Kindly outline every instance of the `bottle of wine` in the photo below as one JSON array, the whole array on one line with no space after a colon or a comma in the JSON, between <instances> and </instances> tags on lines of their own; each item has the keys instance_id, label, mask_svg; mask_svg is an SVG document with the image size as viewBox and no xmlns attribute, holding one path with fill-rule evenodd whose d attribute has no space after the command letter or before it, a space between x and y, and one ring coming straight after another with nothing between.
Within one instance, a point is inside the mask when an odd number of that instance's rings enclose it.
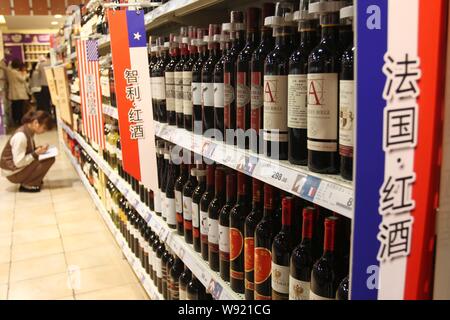
<instances>
[{"instance_id":1,"label":"bottle of wine","mask_svg":"<svg viewBox=\"0 0 450 320\"><path fill-rule=\"evenodd\" d=\"M161 259L162 271L162 291L163 297L166 301L168 298L168 272L167 265L170 259L170 254L168 250L165 250L162 255Z\"/></svg>"},{"instance_id":2,"label":"bottle of wine","mask_svg":"<svg viewBox=\"0 0 450 320\"><path fill-rule=\"evenodd\" d=\"M249 141L246 137L245 133L250 129L251 125L251 61L253 53L260 42L260 36L259 32L260 26L261 9L252 7L247 9L246 17L247 37L245 46L239 54L236 62L237 74L236 101L237 113L236 117L237 139L237 145L241 148L249 149Z\"/></svg>"},{"instance_id":3,"label":"bottle of wine","mask_svg":"<svg viewBox=\"0 0 450 320\"><path fill-rule=\"evenodd\" d=\"M259 45L252 55L251 64L251 128L254 133L250 137L250 149L256 153L263 153L263 147L259 147L263 140L262 136L263 122L263 103L264 99L263 88L264 63L267 55L274 49L274 39L272 35L272 29L264 25L264 18L274 15L275 7L274 3L264 3L262 11L261 41Z\"/></svg>"},{"instance_id":4,"label":"bottle of wine","mask_svg":"<svg viewBox=\"0 0 450 320\"><path fill-rule=\"evenodd\" d=\"M293 12L293 4L289 2L278 2L276 6L275 15L281 22L274 22L275 48L266 58L264 69L264 143L265 155L271 158L279 160L286 160L288 157L288 140L287 117L288 84L289 58L292 52L292 43L291 39L293 32L292 21L289 21L289 17Z\"/></svg>"},{"instance_id":5,"label":"bottle of wine","mask_svg":"<svg viewBox=\"0 0 450 320\"><path fill-rule=\"evenodd\" d=\"M202 196L200 203L200 228L201 246L201 250L202 258L206 261L208 261L208 209L209 205L213 199L215 194L215 165L210 163L207 167L207 185L206 190Z\"/></svg>"},{"instance_id":6,"label":"bottle of wine","mask_svg":"<svg viewBox=\"0 0 450 320\"><path fill-rule=\"evenodd\" d=\"M238 172L237 179L238 184L237 201L230 213L229 224L230 222L230 271L231 279L230 284L232 289L236 292L241 293L245 293L244 278L244 234L245 220L250 211L249 204L247 201L247 195L250 194L248 178L244 173Z\"/></svg>"},{"instance_id":7,"label":"bottle of wine","mask_svg":"<svg viewBox=\"0 0 450 320\"><path fill-rule=\"evenodd\" d=\"M192 221L193 243L194 248L197 252L201 252L201 248L200 225L200 201L206 189L206 176L207 172L203 165L199 165L197 168L197 186L194 191L192 195Z\"/></svg>"},{"instance_id":8,"label":"bottle of wine","mask_svg":"<svg viewBox=\"0 0 450 320\"><path fill-rule=\"evenodd\" d=\"M156 215L161 216L162 214L161 192L162 186L162 179L164 168L164 152L163 154L164 142L161 140L156 140L156 150L157 154L156 155L157 159L158 181L158 190L155 191L154 195L155 211Z\"/></svg>"},{"instance_id":9,"label":"bottle of wine","mask_svg":"<svg viewBox=\"0 0 450 320\"><path fill-rule=\"evenodd\" d=\"M158 116L158 120L162 123L167 123L166 91L165 88L165 69L167 65L170 61L170 56L169 58L168 51L170 46L170 42L164 42L164 38L159 38L161 54L161 57L159 63L157 63L153 72L154 76L152 76L153 80L152 93L154 97L157 108Z\"/></svg>"},{"instance_id":10,"label":"bottle of wine","mask_svg":"<svg viewBox=\"0 0 450 320\"><path fill-rule=\"evenodd\" d=\"M154 270L155 264L154 266L153 245L154 243L157 238L156 234L153 231L149 239L148 243L149 269L148 273L149 273L151 280L154 280Z\"/></svg>"},{"instance_id":11,"label":"bottle of wine","mask_svg":"<svg viewBox=\"0 0 450 320\"><path fill-rule=\"evenodd\" d=\"M187 286L187 300L204 300L206 295L206 292L204 287L200 282L195 276L196 275L192 274L192 278L188 285Z\"/></svg>"},{"instance_id":12,"label":"bottle of wine","mask_svg":"<svg viewBox=\"0 0 450 320\"><path fill-rule=\"evenodd\" d=\"M156 73L156 67L160 60L160 51L158 45L158 40L156 40L155 43L151 42L151 50L152 58L154 55L154 59L151 60L149 66L150 82L151 80L150 86L152 94L152 106L153 120L158 121L159 121L159 114L157 106L157 102L155 94L156 88L155 81ZM110 73L110 77L111 79L111 75ZM111 66L112 68L112 63ZM110 87L111 89L111 84Z\"/></svg>"},{"instance_id":13,"label":"bottle of wine","mask_svg":"<svg viewBox=\"0 0 450 320\"><path fill-rule=\"evenodd\" d=\"M336 300L349 300L349 276L347 275L341 282L339 285L336 295Z\"/></svg>"},{"instance_id":14,"label":"bottle of wine","mask_svg":"<svg viewBox=\"0 0 450 320\"><path fill-rule=\"evenodd\" d=\"M338 281L336 274L335 257L334 253L335 249L335 241L336 227L338 219L333 216L325 218L325 229L324 248L322 257L314 264L311 275L310 300L331 300L335 298L338 285Z\"/></svg>"},{"instance_id":15,"label":"bottle of wine","mask_svg":"<svg viewBox=\"0 0 450 320\"><path fill-rule=\"evenodd\" d=\"M179 279L179 300L187 300L187 286L190 281L192 277L192 274L190 270L187 266L185 266L184 271L181 275Z\"/></svg>"},{"instance_id":16,"label":"bottle of wine","mask_svg":"<svg viewBox=\"0 0 450 320\"><path fill-rule=\"evenodd\" d=\"M262 184L258 179L253 178L252 187L253 198L252 205L252 209L245 221L244 231L245 235L244 242L244 256L245 278L245 300L254 300L254 238L255 228L262 218L263 214L262 207Z\"/></svg>"},{"instance_id":17,"label":"bottle of wine","mask_svg":"<svg viewBox=\"0 0 450 320\"><path fill-rule=\"evenodd\" d=\"M307 147L307 86L308 58L312 50L317 44L317 36L318 20L316 16L308 13L309 1L301 0L300 5L298 28L300 35L300 42L298 47L291 56L289 62L288 89L289 93L288 102L288 128L289 134L288 139L289 143L288 152L288 156L289 162L298 165L307 165L308 154Z\"/></svg>"},{"instance_id":18,"label":"bottle of wine","mask_svg":"<svg viewBox=\"0 0 450 320\"><path fill-rule=\"evenodd\" d=\"M178 48L177 38L175 34L170 34L170 56L171 58L165 69L165 81L166 99L167 119L169 125L175 125L176 120L175 107L175 67L180 59L180 52Z\"/></svg>"},{"instance_id":19,"label":"bottle of wine","mask_svg":"<svg viewBox=\"0 0 450 320\"><path fill-rule=\"evenodd\" d=\"M157 282L158 276L157 277L159 265L157 257L157 248L159 247L160 243L159 239L160 238L156 237L152 245L152 252L153 270L153 281L155 286L157 286ZM163 270L159 271L162 272L162 271Z\"/></svg>"},{"instance_id":20,"label":"bottle of wine","mask_svg":"<svg viewBox=\"0 0 450 320\"><path fill-rule=\"evenodd\" d=\"M168 226L172 229L176 229L177 225L176 213L175 188L175 182L177 178L180 174L179 170L179 166L173 163L170 156L171 150L169 152L169 162L168 167L169 165L168 172L166 182L167 183L166 188L166 209L167 213L166 217Z\"/></svg>"},{"instance_id":21,"label":"bottle of wine","mask_svg":"<svg viewBox=\"0 0 450 320\"><path fill-rule=\"evenodd\" d=\"M245 36L244 13L241 11L230 11L231 32L230 37L232 43L232 47L227 54L224 61L224 118L225 140L227 144L236 144L234 131L236 128L236 87L237 83L236 78L236 62L239 54L244 47L245 43ZM234 134L226 134L229 132Z\"/></svg>"},{"instance_id":22,"label":"bottle of wine","mask_svg":"<svg viewBox=\"0 0 450 320\"><path fill-rule=\"evenodd\" d=\"M195 63L198 59L197 39L196 38L197 32L197 28L190 26L188 27L189 41L188 50L190 55L189 58L184 65L183 70L183 114L184 118L183 122L183 126L187 131L192 131L192 114L193 110L192 93L192 70Z\"/></svg>"},{"instance_id":23,"label":"bottle of wine","mask_svg":"<svg viewBox=\"0 0 450 320\"><path fill-rule=\"evenodd\" d=\"M175 257L175 260L173 265L170 271L170 280L171 278L169 290L170 292L170 299L173 300L178 300L180 299L179 288L180 281L180 277L184 270L184 265L182 261L179 257Z\"/></svg>"},{"instance_id":24,"label":"bottle of wine","mask_svg":"<svg viewBox=\"0 0 450 320\"><path fill-rule=\"evenodd\" d=\"M189 40L188 35L188 27L181 27L178 41L181 54L180 60L175 67L175 100L176 120L176 124L178 128L184 128L183 100L183 75L184 65L189 58L188 44Z\"/></svg>"},{"instance_id":25,"label":"bottle of wine","mask_svg":"<svg viewBox=\"0 0 450 320\"><path fill-rule=\"evenodd\" d=\"M272 246L272 296L273 300L288 300L289 296L289 276L290 254L292 249L291 236L291 218L293 202L293 197L284 197L282 201L282 206L283 210L282 215L282 229L275 237Z\"/></svg>"},{"instance_id":26,"label":"bottle of wine","mask_svg":"<svg viewBox=\"0 0 450 320\"><path fill-rule=\"evenodd\" d=\"M192 195L194 191L197 186L197 180L196 176L197 174L197 170L194 164L190 164L190 176L183 188L183 216L184 236L186 243L191 244L193 243L192 234Z\"/></svg>"},{"instance_id":27,"label":"bottle of wine","mask_svg":"<svg viewBox=\"0 0 450 320\"><path fill-rule=\"evenodd\" d=\"M192 91L193 113L192 119L193 123L192 126L195 134L202 134L203 130L202 125L203 125L202 110L202 70L205 63L209 56L209 52L207 49L207 42L203 39L208 37L208 31L204 29L197 29L197 38L196 42L198 47L199 54L199 58L195 63L192 70Z\"/></svg>"},{"instance_id":28,"label":"bottle of wine","mask_svg":"<svg viewBox=\"0 0 450 320\"><path fill-rule=\"evenodd\" d=\"M162 175L161 192L162 215L163 220L166 221L167 219L167 198L166 194L167 182L169 167L169 161L170 157L169 150L169 143L165 141L164 150L164 162Z\"/></svg>"},{"instance_id":29,"label":"bottle of wine","mask_svg":"<svg viewBox=\"0 0 450 320\"><path fill-rule=\"evenodd\" d=\"M156 253L156 257L157 275L156 273L157 279L157 284L158 292L162 294L163 292L163 268L162 257L165 251L165 246L163 242L160 242L158 247L157 248Z\"/></svg>"},{"instance_id":30,"label":"bottle of wine","mask_svg":"<svg viewBox=\"0 0 450 320\"><path fill-rule=\"evenodd\" d=\"M340 68L339 33L339 12L321 12L320 19L322 33L320 43L314 48L309 57L308 62L307 91L308 90L307 120L308 126L307 130L308 140L308 166L311 171L326 174L334 174L339 172L338 131L338 124L339 120L338 113L339 86L338 79ZM335 6L335 9L339 10L339 6Z\"/></svg>"},{"instance_id":31,"label":"bottle of wine","mask_svg":"<svg viewBox=\"0 0 450 320\"><path fill-rule=\"evenodd\" d=\"M172 287L172 279L170 275L171 270L175 262L175 258L171 250L169 248L168 253L169 251L169 257L166 266L166 272L167 284L166 293L167 299L165 300L172 300L171 296L171 292L170 288Z\"/></svg>"},{"instance_id":32,"label":"bottle of wine","mask_svg":"<svg viewBox=\"0 0 450 320\"><path fill-rule=\"evenodd\" d=\"M177 234L184 236L183 215L183 200L182 195L184 186L187 181L189 174L189 168L187 164L181 163L180 166L180 174L175 183L175 202L176 212L177 230Z\"/></svg>"},{"instance_id":33,"label":"bottle of wine","mask_svg":"<svg viewBox=\"0 0 450 320\"><path fill-rule=\"evenodd\" d=\"M272 214L274 207L274 199L273 195L274 191L272 186L265 184L264 187L264 211L262 220L257 225L255 229L255 250L254 263L255 267L254 280L255 284L254 297L255 300L271 300L272 298L271 282L272 252L271 253L273 237L273 223Z\"/></svg>"},{"instance_id":34,"label":"bottle of wine","mask_svg":"<svg viewBox=\"0 0 450 320\"><path fill-rule=\"evenodd\" d=\"M229 230L230 222L230 213L236 203L236 173L227 173L226 180L226 202L220 212L219 219L219 252L220 266L219 266L221 278L226 281L230 281L230 228Z\"/></svg>"},{"instance_id":35,"label":"bottle of wine","mask_svg":"<svg viewBox=\"0 0 450 320\"><path fill-rule=\"evenodd\" d=\"M214 128L214 68L221 56L220 45L221 26L217 24L210 24L209 27L209 42L208 40L209 57L203 66L202 73L202 84L201 88L202 92L202 102L203 118L202 133L204 133L208 130Z\"/></svg>"},{"instance_id":36,"label":"bottle of wine","mask_svg":"<svg viewBox=\"0 0 450 320\"><path fill-rule=\"evenodd\" d=\"M146 226L144 241L144 268L147 274L150 275L151 271L150 270L151 267L150 262L150 257L151 249L149 243L150 245L151 238L153 234L153 232L149 226Z\"/></svg>"},{"instance_id":37,"label":"bottle of wine","mask_svg":"<svg viewBox=\"0 0 450 320\"><path fill-rule=\"evenodd\" d=\"M215 271L219 271L219 214L224 204L225 200L225 169L222 167L217 167L215 170L215 196L209 205L208 210L208 258L209 264L211 269Z\"/></svg>"}]
</instances>

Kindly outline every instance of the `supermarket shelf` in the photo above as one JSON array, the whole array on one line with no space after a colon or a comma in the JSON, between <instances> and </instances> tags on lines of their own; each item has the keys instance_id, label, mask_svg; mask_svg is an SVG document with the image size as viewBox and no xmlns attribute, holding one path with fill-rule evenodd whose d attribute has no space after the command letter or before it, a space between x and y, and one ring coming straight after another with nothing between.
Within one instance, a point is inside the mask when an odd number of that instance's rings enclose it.
<instances>
[{"instance_id":1,"label":"supermarket shelf","mask_svg":"<svg viewBox=\"0 0 450 320\"><path fill-rule=\"evenodd\" d=\"M152 300L163 300L163 298L142 266L140 260L136 258L127 245L125 240L120 232L113 223L109 215L106 211L101 201L88 181L75 159L70 152L66 145L62 143L64 151L65 151L86 189L94 202L110 231L115 238L122 251L140 282Z\"/></svg>"},{"instance_id":2,"label":"supermarket shelf","mask_svg":"<svg viewBox=\"0 0 450 320\"><path fill-rule=\"evenodd\" d=\"M115 108L109 105L105 104L103 104L103 112L104 114L109 116L115 119L118 119L118 113L117 108Z\"/></svg>"},{"instance_id":3,"label":"supermarket shelf","mask_svg":"<svg viewBox=\"0 0 450 320\"><path fill-rule=\"evenodd\" d=\"M81 103L81 99L80 96L73 94L71 95L71 99L74 103L75 102L79 104Z\"/></svg>"},{"instance_id":4,"label":"supermarket shelf","mask_svg":"<svg viewBox=\"0 0 450 320\"><path fill-rule=\"evenodd\" d=\"M172 126L155 122L155 134L159 137L231 168L252 176L262 181L340 214L351 219L353 218L353 184L335 175L324 175L312 173L307 167L294 165L286 161L276 161L255 153L222 143Z\"/></svg>"},{"instance_id":5,"label":"supermarket shelf","mask_svg":"<svg viewBox=\"0 0 450 320\"><path fill-rule=\"evenodd\" d=\"M194 250L192 246L187 244L174 230L169 228L163 220L148 208L145 204L141 202L140 198L129 186L102 158L99 154L90 147L82 137L75 133L63 122L59 121L59 125L67 132L70 137L78 141L81 146L97 164L128 201L145 220L153 230L174 252L191 270L206 288L212 288L211 293L215 299L224 300L243 300L244 296L236 293L232 290L229 284L222 280L219 273L211 270L207 262L202 259L201 255Z\"/></svg>"}]
</instances>

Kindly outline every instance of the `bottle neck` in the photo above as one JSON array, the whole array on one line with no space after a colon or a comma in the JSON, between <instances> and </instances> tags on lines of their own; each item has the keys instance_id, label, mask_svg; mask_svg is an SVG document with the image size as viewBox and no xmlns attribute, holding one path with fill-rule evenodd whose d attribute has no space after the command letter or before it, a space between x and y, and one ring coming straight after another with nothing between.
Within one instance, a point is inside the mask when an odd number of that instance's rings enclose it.
<instances>
[{"instance_id":1,"label":"bottle neck","mask_svg":"<svg viewBox=\"0 0 450 320\"><path fill-rule=\"evenodd\" d=\"M209 45L209 48L210 56L216 56L220 55L220 44L218 43L213 43Z\"/></svg>"},{"instance_id":2,"label":"bottle neck","mask_svg":"<svg viewBox=\"0 0 450 320\"><path fill-rule=\"evenodd\" d=\"M261 41L264 42L268 42L272 40L273 38L273 33L271 28L269 28L263 27L261 30Z\"/></svg>"},{"instance_id":3,"label":"bottle neck","mask_svg":"<svg viewBox=\"0 0 450 320\"><path fill-rule=\"evenodd\" d=\"M333 254L335 249L335 242L336 224L335 220L329 220L328 217L325 221L325 227L324 248L324 255L327 254Z\"/></svg>"},{"instance_id":4,"label":"bottle neck","mask_svg":"<svg viewBox=\"0 0 450 320\"><path fill-rule=\"evenodd\" d=\"M260 36L259 32L252 30L247 32L247 43L259 43L260 41Z\"/></svg>"},{"instance_id":5,"label":"bottle neck","mask_svg":"<svg viewBox=\"0 0 450 320\"><path fill-rule=\"evenodd\" d=\"M303 241L307 240L311 240L313 235L313 216L311 213L307 212L303 214L302 233L302 239Z\"/></svg>"},{"instance_id":6,"label":"bottle neck","mask_svg":"<svg viewBox=\"0 0 450 320\"><path fill-rule=\"evenodd\" d=\"M339 26L337 25L325 25L327 26L322 26L321 41L329 42L333 43L337 43L339 40Z\"/></svg>"},{"instance_id":7,"label":"bottle neck","mask_svg":"<svg viewBox=\"0 0 450 320\"><path fill-rule=\"evenodd\" d=\"M240 31L236 31L235 35L235 39L233 41L233 46L238 47L243 46L245 42L246 37L246 33L245 30L238 30Z\"/></svg>"},{"instance_id":8,"label":"bottle neck","mask_svg":"<svg viewBox=\"0 0 450 320\"><path fill-rule=\"evenodd\" d=\"M300 33L300 41L303 47L304 46L308 46L313 45L316 43L317 43L317 34L316 30L310 29L305 29L307 30L302 30Z\"/></svg>"},{"instance_id":9,"label":"bottle neck","mask_svg":"<svg viewBox=\"0 0 450 320\"><path fill-rule=\"evenodd\" d=\"M275 45L279 47L287 47L291 45L292 31L292 27L281 27L283 28L279 28L276 32L275 41Z\"/></svg>"}]
</instances>

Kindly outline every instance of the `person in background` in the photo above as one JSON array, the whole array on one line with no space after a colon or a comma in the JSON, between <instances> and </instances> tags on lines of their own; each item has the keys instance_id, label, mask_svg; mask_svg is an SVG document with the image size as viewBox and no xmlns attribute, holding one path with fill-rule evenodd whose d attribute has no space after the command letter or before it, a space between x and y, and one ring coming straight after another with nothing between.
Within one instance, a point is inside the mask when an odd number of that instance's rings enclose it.
<instances>
[{"instance_id":1,"label":"person in background","mask_svg":"<svg viewBox=\"0 0 450 320\"><path fill-rule=\"evenodd\" d=\"M8 88L8 98L11 102L11 106L13 119L16 125L19 125L24 113L25 104L29 99L27 87L27 74L21 70L22 66L21 62L17 60L12 61L11 66L7 66L4 60L0 62L0 68L4 70L7 74Z\"/></svg>"},{"instance_id":2,"label":"person in background","mask_svg":"<svg viewBox=\"0 0 450 320\"><path fill-rule=\"evenodd\" d=\"M52 105L51 100L50 93L47 80L45 73L46 68L51 66L50 58L50 54L48 53L45 60L39 63L38 69L39 71L40 84L41 88L40 101L37 106L38 110L42 110L52 114Z\"/></svg>"},{"instance_id":3,"label":"person in background","mask_svg":"<svg viewBox=\"0 0 450 320\"><path fill-rule=\"evenodd\" d=\"M40 161L39 155L44 154L48 149L48 145L35 147L34 135L43 133L52 129L53 123L51 115L44 111L31 111L23 117L22 121L23 125L16 130L3 149L0 159L0 167L4 176L11 182L15 184L20 184L19 192L40 192L43 182L45 176L55 161L55 158L50 158Z\"/></svg>"},{"instance_id":4,"label":"person in background","mask_svg":"<svg viewBox=\"0 0 450 320\"><path fill-rule=\"evenodd\" d=\"M36 102L37 107L38 106L42 103L40 102L41 96L41 89L40 73L38 69L38 65L37 62L34 62L30 71L29 78L30 78L29 83L29 85L30 91L34 98Z\"/></svg>"}]
</instances>

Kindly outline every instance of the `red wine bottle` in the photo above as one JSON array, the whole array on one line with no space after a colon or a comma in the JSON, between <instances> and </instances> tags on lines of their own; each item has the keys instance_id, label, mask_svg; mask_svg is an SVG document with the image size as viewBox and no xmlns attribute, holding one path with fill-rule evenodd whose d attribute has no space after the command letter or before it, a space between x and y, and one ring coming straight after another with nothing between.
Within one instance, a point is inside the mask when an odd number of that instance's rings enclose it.
<instances>
[{"instance_id":1,"label":"red wine bottle","mask_svg":"<svg viewBox=\"0 0 450 320\"><path fill-rule=\"evenodd\" d=\"M175 257L175 260L173 265L170 271L170 278L171 278L169 290L170 294L170 300L180 300L179 289L180 281L179 279L184 270L184 265L182 261L179 257Z\"/></svg>"},{"instance_id":2,"label":"red wine bottle","mask_svg":"<svg viewBox=\"0 0 450 320\"><path fill-rule=\"evenodd\" d=\"M161 191L162 216L163 220L166 221L167 219L167 199L166 192L167 184L167 180L169 168L169 161L170 157L169 150L169 142L165 142L164 151L164 163L162 176Z\"/></svg>"},{"instance_id":3,"label":"red wine bottle","mask_svg":"<svg viewBox=\"0 0 450 320\"><path fill-rule=\"evenodd\" d=\"M208 259L210 268L215 271L219 271L219 215L222 208L225 202L225 169L222 167L217 167L215 171L215 196L209 205L208 210Z\"/></svg>"},{"instance_id":4,"label":"red wine bottle","mask_svg":"<svg viewBox=\"0 0 450 320\"><path fill-rule=\"evenodd\" d=\"M192 114L193 110L192 93L192 70L195 63L198 59L198 53L196 37L197 33L197 28L189 26L188 31L190 44L189 42L188 49L190 55L189 58L184 65L183 70L183 114L184 118L183 122L183 126L187 131L192 131Z\"/></svg>"},{"instance_id":5,"label":"red wine bottle","mask_svg":"<svg viewBox=\"0 0 450 320\"><path fill-rule=\"evenodd\" d=\"M263 123L263 103L264 99L263 88L264 63L267 55L274 49L274 39L272 35L272 28L264 26L264 20L266 17L274 15L275 5L272 3L264 3L262 11L261 37L261 41L259 45L252 55L251 64L251 128L254 133L250 137L250 149L256 153L263 153L263 149L262 145L263 139L262 135Z\"/></svg>"},{"instance_id":6,"label":"red wine bottle","mask_svg":"<svg viewBox=\"0 0 450 320\"><path fill-rule=\"evenodd\" d=\"M156 277L157 275L157 284L158 292L162 294L163 292L163 268L162 257L165 251L165 247L164 243L160 242L158 248L157 246L156 254L156 258L157 272Z\"/></svg>"},{"instance_id":7,"label":"red wine bottle","mask_svg":"<svg viewBox=\"0 0 450 320\"><path fill-rule=\"evenodd\" d=\"M200 282L195 276L193 273L192 276L191 280L188 284L186 289L187 293L187 300L204 300L206 295L206 292L204 287Z\"/></svg>"},{"instance_id":8,"label":"red wine bottle","mask_svg":"<svg viewBox=\"0 0 450 320\"><path fill-rule=\"evenodd\" d=\"M194 191L192 195L192 217L193 243L194 249L198 252L202 251L201 250L200 223L200 201L206 189L206 175L207 173L203 165L197 168L197 186Z\"/></svg>"},{"instance_id":9,"label":"red wine bottle","mask_svg":"<svg viewBox=\"0 0 450 320\"><path fill-rule=\"evenodd\" d=\"M230 13L231 31L230 38L232 45L224 60L224 118L225 140L227 144L235 145L236 115L236 62L239 54L244 47L245 43L245 36L244 13L241 11L231 11Z\"/></svg>"},{"instance_id":10,"label":"red wine bottle","mask_svg":"<svg viewBox=\"0 0 450 320\"><path fill-rule=\"evenodd\" d=\"M236 204L231 211L229 220L230 222L230 273L231 279L230 284L232 289L236 292L241 293L245 293L244 278L244 259L245 253L244 248L245 220L250 211L249 204L247 201L247 196L250 192L247 177L244 173L238 172L238 196Z\"/></svg>"},{"instance_id":11,"label":"red wine bottle","mask_svg":"<svg viewBox=\"0 0 450 320\"><path fill-rule=\"evenodd\" d=\"M160 140L156 140L155 143L156 143L157 175L158 184L158 188L154 193L154 199L155 211L156 215L160 216L162 215L162 211L161 196L160 197L161 190L162 176L163 172L164 160L163 147L164 143Z\"/></svg>"},{"instance_id":12,"label":"red wine bottle","mask_svg":"<svg viewBox=\"0 0 450 320\"><path fill-rule=\"evenodd\" d=\"M180 276L179 281L179 300L187 300L187 286L190 281L192 277L192 273L188 267L186 265L184 271Z\"/></svg>"},{"instance_id":13,"label":"red wine bottle","mask_svg":"<svg viewBox=\"0 0 450 320\"><path fill-rule=\"evenodd\" d=\"M339 12L321 14L322 37L319 44L311 53L308 60L308 77L307 83L308 97L308 113L307 117L308 129L308 166L311 171L319 173L330 174L334 174L339 172L338 131L339 119L338 115L339 83L340 60L339 41Z\"/></svg>"},{"instance_id":14,"label":"red wine bottle","mask_svg":"<svg viewBox=\"0 0 450 320\"><path fill-rule=\"evenodd\" d=\"M173 163L169 155L169 166L167 178L166 195L166 208L167 216L166 214L167 221L167 225L172 229L176 229L177 225L177 219L175 195L175 186L176 180L180 174L179 170L179 166Z\"/></svg>"},{"instance_id":15,"label":"red wine bottle","mask_svg":"<svg viewBox=\"0 0 450 320\"><path fill-rule=\"evenodd\" d=\"M180 54L177 41L175 34L170 34L170 56L171 58L165 69L165 81L166 99L167 119L169 125L175 125L176 120L175 107L175 79L174 74L175 68L180 58Z\"/></svg>"},{"instance_id":16,"label":"red wine bottle","mask_svg":"<svg viewBox=\"0 0 450 320\"><path fill-rule=\"evenodd\" d=\"M204 40L204 37L207 37L209 31L202 29L197 29L197 43L199 54L199 58L195 63L192 70L192 99L193 105L192 126L195 134L202 134L203 130L202 125L203 125L202 110L202 90L201 86L202 80L202 72L203 66L209 56L209 53L207 49L207 44Z\"/></svg>"},{"instance_id":17,"label":"red wine bottle","mask_svg":"<svg viewBox=\"0 0 450 320\"><path fill-rule=\"evenodd\" d=\"M220 45L220 41L218 41L221 33L221 26L217 24L209 24L209 40L208 45L209 53L209 57L203 66L202 73L202 83L201 87L202 93L202 103L203 117L202 133L204 133L210 129L214 129L214 68L221 56Z\"/></svg>"},{"instance_id":18,"label":"red wine bottle","mask_svg":"<svg viewBox=\"0 0 450 320\"><path fill-rule=\"evenodd\" d=\"M165 89L165 69L167 65L170 61L170 57L168 53L170 45L169 41L165 42L163 38L160 38L161 59L159 63L155 67L153 80L154 80L152 88L153 88L152 93L156 100L157 109L159 113L158 118L161 123L167 123L167 113Z\"/></svg>"},{"instance_id":19,"label":"red wine bottle","mask_svg":"<svg viewBox=\"0 0 450 320\"><path fill-rule=\"evenodd\" d=\"M153 244L155 241L157 237L155 233L153 231L148 242L148 250L149 268L148 272L150 276L151 281L152 280L154 280L154 276L153 278L154 272L154 268L153 249Z\"/></svg>"},{"instance_id":20,"label":"red wine bottle","mask_svg":"<svg viewBox=\"0 0 450 320\"><path fill-rule=\"evenodd\" d=\"M181 27L178 41L181 55L179 61L175 67L175 102L176 120L176 124L178 128L184 128L183 100L183 75L184 65L189 58L188 44L189 40L188 35L188 27Z\"/></svg>"},{"instance_id":21,"label":"red wine bottle","mask_svg":"<svg viewBox=\"0 0 450 320\"><path fill-rule=\"evenodd\" d=\"M247 37L245 46L239 54L236 62L237 70L236 104L237 110L236 120L237 136L237 145L241 148L249 149L249 141L245 134L251 127L251 61L253 53L260 42L260 33L259 35L260 25L261 9L252 7L247 9L246 17Z\"/></svg>"},{"instance_id":22,"label":"red wine bottle","mask_svg":"<svg viewBox=\"0 0 450 320\"><path fill-rule=\"evenodd\" d=\"M236 203L236 173L228 173L226 179L226 202L220 212L219 221L219 242L220 274L222 279L226 281L230 281L230 212L233 208Z\"/></svg>"},{"instance_id":23,"label":"red wine bottle","mask_svg":"<svg viewBox=\"0 0 450 320\"><path fill-rule=\"evenodd\" d=\"M197 186L197 178L196 180L197 170L192 163L190 166L191 167L190 172L190 176L183 188L183 214L184 236L186 243L191 244L193 243L192 222L192 196L194 191Z\"/></svg>"},{"instance_id":24,"label":"red wine bottle","mask_svg":"<svg viewBox=\"0 0 450 320\"><path fill-rule=\"evenodd\" d=\"M317 44L317 29L319 23L315 16L308 13L308 1L304 1L300 10L301 18L299 22L300 44L290 57L289 64L288 89L289 93L288 100L288 129L289 133L288 138L288 158L290 163L298 165L307 165L308 154L307 147L307 86L308 58L312 50Z\"/></svg>"},{"instance_id":25,"label":"red wine bottle","mask_svg":"<svg viewBox=\"0 0 450 320\"><path fill-rule=\"evenodd\" d=\"M215 194L215 164L211 164L207 166L207 185L206 190L202 196L200 203L200 229L201 247L200 251L204 260L208 261L208 209L209 205L213 199Z\"/></svg>"},{"instance_id":26,"label":"red wine bottle","mask_svg":"<svg viewBox=\"0 0 450 320\"><path fill-rule=\"evenodd\" d=\"M181 162L180 167L180 174L175 183L175 204L176 212L177 230L177 234L184 236L183 215L183 200L182 196L183 188L188 179L189 173L189 166Z\"/></svg>"},{"instance_id":27,"label":"red wine bottle","mask_svg":"<svg viewBox=\"0 0 450 320\"><path fill-rule=\"evenodd\" d=\"M255 254L254 261L255 267L254 280L255 284L254 297L255 300L271 300L272 298L271 282L272 264L272 253L271 251L274 234L273 233L273 221L272 216L274 208L274 191L272 186L265 184L264 187L264 205L263 218L257 225L255 229Z\"/></svg>"},{"instance_id":28,"label":"red wine bottle","mask_svg":"<svg viewBox=\"0 0 450 320\"><path fill-rule=\"evenodd\" d=\"M288 84L289 58L292 52L292 40L293 28L286 20L288 15L293 13L293 4L288 2L277 2L275 15L284 21L281 25L274 28L275 42L275 48L266 58L264 69L264 143L265 155L271 158L279 160L287 160L288 156L288 139L287 116Z\"/></svg>"},{"instance_id":29,"label":"red wine bottle","mask_svg":"<svg viewBox=\"0 0 450 320\"><path fill-rule=\"evenodd\" d=\"M252 202L252 209L245 221L244 232L245 236L244 241L244 257L245 279L245 296L246 300L254 300L254 236L255 228L262 218L263 214L262 205L262 182L254 178L253 177L252 190L253 195Z\"/></svg>"},{"instance_id":30,"label":"red wine bottle","mask_svg":"<svg viewBox=\"0 0 450 320\"><path fill-rule=\"evenodd\" d=\"M170 259L170 255L171 256L168 250L165 250L162 255L161 259L162 269L162 289L163 297L166 301L168 298L168 272L167 265Z\"/></svg>"},{"instance_id":31,"label":"red wine bottle","mask_svg":"<svg viewBox=\"0 0 450 320\"><path fill-rule=\"evenodd\" d=\"M158 100L156 99L159 93L157 93L156 78L158 74L157 71L157 67L160 61L161 57L161 52L160 48L158 44L159 43L159 39L158 38L156 42L153 47L152 45L151 51L155 53L155 61L150 66L150 79L151 83L150 86L152 94L152 104L153 118L155 121L159 121L159 117ZM111 87L115 87L111 85L111 80L110 82L110 90L111 92Z\"/></svg>"},{"instance_id":32,"label":"red wine bottle","mask_svg":"<svg viewBox=\"0 0 450 320\"><path fill-rule=\"evenodd\" d=\"M311 274L310 300L331 300L335 298L337 288L339 283L336 274L336 269L335 262L336 258L334 253L335 251L335 241L336 227L338 219L333 216L325 218L325 229L324 248L322 257L314 264Z\"/></svg>"},{"instance_id":33,"label":"red wine bottle","mask_svg":"<svg viewBox=\"0 0 450 320\"><path fill-rule=\"evenodd\" d=\"M156 237L152 245L152 251L153 271L153 281L155 286L157 286L158 276L158 272L162 273L162 269L161 271L158 271L158 270L160 266L158 262L157 255L157 250L160 244L159 237Z\"/></svg>"}]
</instances>

